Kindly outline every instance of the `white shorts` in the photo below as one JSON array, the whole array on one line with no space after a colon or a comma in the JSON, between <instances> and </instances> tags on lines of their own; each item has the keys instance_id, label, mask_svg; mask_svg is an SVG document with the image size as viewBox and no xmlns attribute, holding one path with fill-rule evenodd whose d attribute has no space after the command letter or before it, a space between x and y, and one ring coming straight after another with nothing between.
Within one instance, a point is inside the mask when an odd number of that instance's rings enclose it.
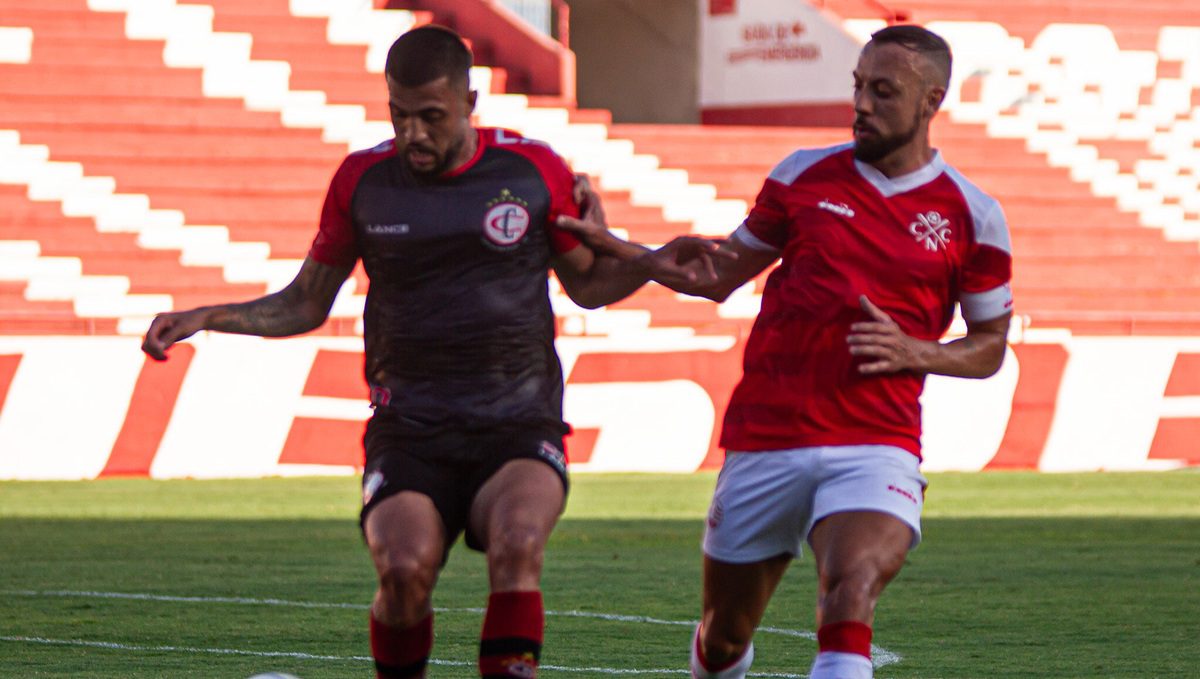
<instances>
[{"instance_id":1,"label":"white shorts","mask_svg":"<svg viewBox=\"0 0 1200 679\"><path fill-rule=\"evenodd\" d=\"M785 553L798 557L814 525L823 518L839 512L868 510L894 515L913 529L912 550L921 540L920 516L927 482L920 472L918 457L898 447L877 445L811 447L761 452L728 452L713 495L703 544L704 554L716 560L733 563L757 562Z\"/></svg>"}]
</instances>

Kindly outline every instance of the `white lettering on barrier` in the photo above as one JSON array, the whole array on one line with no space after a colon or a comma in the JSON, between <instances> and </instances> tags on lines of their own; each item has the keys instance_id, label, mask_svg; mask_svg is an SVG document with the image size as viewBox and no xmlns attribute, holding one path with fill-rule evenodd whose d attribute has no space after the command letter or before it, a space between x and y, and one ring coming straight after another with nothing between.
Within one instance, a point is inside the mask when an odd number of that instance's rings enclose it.
<instances>
[{"instance_id":1,"label":"white lettering on barrier","mask_svg":"<svg viewBox=\"0 0 1200 679\"><path fill-rule=\"evenodd\" d=\"M601 430L588 463L572 464L570 469L577 471L690 472L696 470L706 456L715 419L714 405L704 389L691 380L671 380L662 382L639 382L568 385L564 401L565 418L577 428L593 428Z\"/></svg>"},{"instance_id":2,"label":"white lettering on barrier","mask_svg":"<svg viewBox=\"0 0 1200 679\"><path fill-rule=\"evenodd\" d=\"M1200 338L1088 338L1074 337L1066 342L1069 357L1058 396L1055 418L1039 466L1042 471L1148 470L1179 467L1177 462L1148 460L1148 454L1164 408L1164 391L1179 351L1200 352Z\"/></svg>"},{"instance_id":3,"label":"white lettering on barrier","mask_svg":"<svg viewBox=\"0 0 1200 679\"><path fill-rule=\"evenodd\" d=\"M21 357L0 412L0 479L39 480L63 480L95 478L104 467L124 421L130 399L143 359L137 339L117 337L0 337L0 354L15 354Z\"/></svg>"},{"instance_id":4,"label":"white lettering on barrier","mask_svg":"<svg viewBox=\"0 0 1200 679\"><path fill-rule=\"evenodd\" d=\"M266 340L261 338L213 333L192 338L196 353L180 391L174 414L167 428L151 469L151 476L157 478L192 477L197 478L265 476L274 474L318 346L313 340Z\"/></svg>"},{"instance_id":5,"label":"white lettering on barrier","mask_svg":"<svg viewBox=\"0 0 1200 679\"><path fill-rule=\"evenodd\" d=\"M279 456L296 417L342 420L364 418L370 413L359 399L302 395L318 349L361 351L359 338L310 337L286 340L205 334L192 340L196 350L150 472L156 477L210 477L255 476L315 471L318 465L280 465ZM135 337L0 337L0 354L21 356L0 410L0 479L92 479L104 468L129 411L130 400L144 361ZM1163 396L1179 353L1200 353L1200 338L1065 338L1061 340L1069 355L1040 467L1044 471L1071 471L1174 468L1182 462L1147 459L1160 421L1176 418L1200 418L1200 395ZM567 384L566 415L577 427L599 429L593 455L579 470L632 471L692 471L702 462L718 416L705 389L692 380L640 375L634 380ZM1020 369L1012 353L999 375L984 381L930 378L923 400L926 413L926 470L978 470L988 463L1004 436ZM563 338L560 347L567 372L580 354L686 350L728 351L730 338L662 336L648 342L636 332L628 338Z\"/></svg>"},{"instance_id":6,"label":"white lettering on barrier","mask_svg":"<svg viewBox=\"0 0 1200 679\"><path fill-rule=\"evenodd\" d=\"M993 377L981 381L933 375L928 377L921 399L923 416L922 450L924 459L922 467L926 471L978 471L983 469L996 454L1004 437L1012 411L1013 397L1019 378L1020 368L1014 352L1009 348L1000 371Z\"/></svg>"}]
</instances>

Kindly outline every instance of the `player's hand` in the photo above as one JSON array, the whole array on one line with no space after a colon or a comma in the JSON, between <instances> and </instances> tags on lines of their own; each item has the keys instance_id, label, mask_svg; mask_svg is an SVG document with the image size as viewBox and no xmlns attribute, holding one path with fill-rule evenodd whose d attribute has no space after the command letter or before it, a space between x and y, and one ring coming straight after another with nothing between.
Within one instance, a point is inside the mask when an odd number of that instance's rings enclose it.
<instances>
[{"instance_id":1,"label":"player's hand","mask_svg":"<svg viewBox=\"0 0 1200 679\"><path fill-rule=\"evenodd\" d=\"M889 315L870 301L866 296L859 297L860 307L872 320L852 323L847 339L851 355L872 359L860 364L857 370L862 374L888 374L910 369L921 370L928 343L906 335Z\"/></svg>"},{"instance_id":2,"label":"player's hand","mask_svg":"<svg viewBox=\"0 0 1200 679\"><path fill-rule=\"evenodd\" d=\"M163 361L167 359L166 351L175 343L185 339L204 329L208 314L205 309L195 309L190 311L163 313L154 318L143 340L142 350L153 359Z\"/></svg>"},{"instance_id":3,"label":"player's hand","mask_svg":"<svg viewBox=\"0 0 1200 679\"><path fill-rule=\"evenodd\" d=\"M576 174L573 189L573 199L579 204L581 213L579 218L564 215L559 217L556 222L557 226L573 233L592 249L602 250L607 240L611 236L601 200L598 194L593 188L587 175Z\"/></svg>"},{"instance_id":4,"label":"player's hand","mask_svg":"<svg viewBox=\"0 0 1200 679\"><path fill-rule=\"evenodd\" d=\"M679 236L660 248L644 256L642 263L647 269L650 276L662 284L672 287L702 286L714 283L718 280L717 263L718 259L737 260L737 254L721 247L724 241L693 236Z\"/></svg>"}]
</instances>

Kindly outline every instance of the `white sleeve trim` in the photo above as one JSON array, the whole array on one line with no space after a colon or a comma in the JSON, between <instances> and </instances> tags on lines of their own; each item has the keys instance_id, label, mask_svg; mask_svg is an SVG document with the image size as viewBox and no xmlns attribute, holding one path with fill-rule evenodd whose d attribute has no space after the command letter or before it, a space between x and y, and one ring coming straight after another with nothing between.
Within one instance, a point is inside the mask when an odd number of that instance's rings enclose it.
<instances>
[{"instance_id":1,"label":"white sleeve trim","mask_svg":"<svg viewBox=\"0 0 1200 679\"><path fill-rule=\"evenodd\" d=\"M961 292L959 300L963 318L969 322L990 320L1001 317L1012 310L1013 299L1010 284L1007 283L987 291L976 293Z\"/></svg>"},{"instance_id":2,"label":"white sleeve trim","mask_svg":"<svg viewBox=\"0 0 1200 679\"><path fill-rule=\"evenodd\" d=\"M804 148L796 150L776 165L768 176L786 186L790 185L806 170L825 158L851 147L853 143L846 143L822 148Z\"/></svg>"},{"instance_id":3,"label":"white sleeve trim","mask_svg":"<svg viewBox=\"0 0 1200 679\"><path fill-rule=\"evenodd\" d=\"M1005 215L999 202L981 190L952 167L947 167L947 174L958 186L968 204L973 222L975 239L978 244L991 246L1010 254L1012 253L1011 239Z\"/></svg>"},{"instance_id":4,"label":"white sleeve trim","mask_svg":"<svg viewBox=\"0 0 1200 679\"><path fill-rule=\"evenodd\" d=\"M744 223L736 229L731 238L741 241L745 245L755 250L770 252L779 252L782 250L760 239L752 233L748 227Z\"/></svg>"}]
</instances>

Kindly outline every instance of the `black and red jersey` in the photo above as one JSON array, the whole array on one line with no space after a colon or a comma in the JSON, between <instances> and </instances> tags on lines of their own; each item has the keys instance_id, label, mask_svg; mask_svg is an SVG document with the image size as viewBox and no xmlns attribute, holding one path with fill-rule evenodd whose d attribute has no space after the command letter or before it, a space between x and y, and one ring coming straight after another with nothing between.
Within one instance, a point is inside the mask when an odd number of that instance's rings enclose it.
<instances>
[{"instance_id":1,"label":"black and red jersey","mask_svg":"<svg viewBox=\"0 0 1200 679\"><path fill-rule=\"evenodd\" d=\"M578 239L553 225L558 215L579 213L572 197L573 173L549 147L506 130L479 128L477 153L465 165L432 179L413 175L391 141L346 157L331 182L310 256L318 262L342 267L361 259L370 282L364 315L365 373L377 411L395 416L415 434L527 424L547 425L566 431L562 418L563 374L554 346L554 320L547 283L551 256L577 247Z\"/></svg>"}]
</instances>

